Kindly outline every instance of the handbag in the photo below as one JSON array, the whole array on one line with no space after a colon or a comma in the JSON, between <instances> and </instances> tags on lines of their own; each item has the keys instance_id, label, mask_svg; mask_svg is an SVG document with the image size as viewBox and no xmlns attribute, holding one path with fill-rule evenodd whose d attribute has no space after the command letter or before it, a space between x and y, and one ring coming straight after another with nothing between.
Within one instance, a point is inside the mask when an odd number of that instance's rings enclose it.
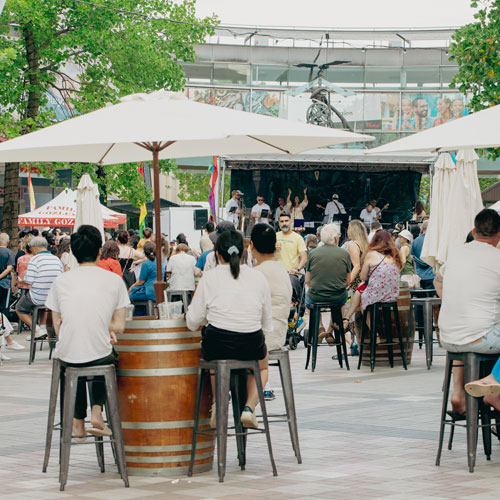
<instances>
[{"instance_id":1,"label":"handbag","mask_svg":"<svg viewBox=\"0 0 500 500\"><path fill-rule=\"evenodd\" d=\"M131 257L129 257L126 262L122 270L122 274L123 280L125 283L128 290L136 281L136 277L134 272L130 269L130 265ZM131 249L130 255L132 255L132 251Z\"/></svg>"}]
</instances>

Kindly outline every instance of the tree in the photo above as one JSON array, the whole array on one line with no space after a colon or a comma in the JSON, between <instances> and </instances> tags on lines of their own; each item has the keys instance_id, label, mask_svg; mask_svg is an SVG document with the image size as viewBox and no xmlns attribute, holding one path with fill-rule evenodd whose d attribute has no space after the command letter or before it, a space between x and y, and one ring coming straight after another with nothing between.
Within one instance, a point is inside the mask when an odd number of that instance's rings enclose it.
<instances>
[{"instance_id":1,"label":"tree","mask_svg":"<svg viewBox=\"0 0 500 500\"><path fill-rule=\"evenodd\" d=\"M51 124L56 120L52 106L54 99L63 102L73 115L95 110L128 94L159 89L182 90L185 80L179 61L195 61L194 44L201 43L212 30L217 18L196 19L195 0L59 0L8 0L0 19L0 76L0 104L6 112L0 118L0 133L10 138ZM152 194L144 189L136 169L112 166L103 168L107 190L126 197L137 205L149 199ZM17 243L19 163L6 164L4 210L2 229L10 234L13 246ZM75 175L87 170L96 179L96 165L72 165ZM38 165L46 176L63 166L58 164L46 165ZM163 162L161 166L164 170L170 168L170 162Z\"/></svg>"},{"instance_id":2,"label":"tree","mask_svg":"<svg viewBox=\"0 0 500 500\"><path fill-rule=\"evenodd\" d=\"M179 199L183 201L208 201L210 188L209 183L211 174L193 173L176 171L175 176L179 182ZM224 183L224 200L221 201L225 204L230 197L230 185L231 177L229 172L226 172Z\"/></svg>"},{"instance_id":3,"label":"tree","mask_svg":"<svg viewBox=\"0 0 500 500\"><path fill-rule=\"evenodd\" d=\"M469 109L477 111L500 103L500 0L471 0L471 8L480 8L474 16L475 22L466 25L455 31L449 51L451 60L455 60L458 65L458 72L453 79L450 87L457 88L466 95L471 93L472 97L468 105ZM497 147L481 152L491 159L497 159L500 155L500 151Z\"/></svg>"}]
</instances>

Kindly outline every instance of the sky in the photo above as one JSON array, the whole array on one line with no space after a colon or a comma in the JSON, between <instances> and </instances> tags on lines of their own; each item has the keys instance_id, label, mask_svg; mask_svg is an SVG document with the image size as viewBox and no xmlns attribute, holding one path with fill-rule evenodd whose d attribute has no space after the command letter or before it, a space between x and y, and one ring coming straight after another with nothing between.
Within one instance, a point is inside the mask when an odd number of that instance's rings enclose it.
<instances>
[{"instance_id":1,"label":"sky","mask_svg":"<svg viewBox=\"0 0 500 500\"><path fill-rule=\"evenodd\" d=\"M470 0L307 0L197 0L197 11L199 16L204 17L213 13L217 14L222 24L273 26L361 28L456 27L473 21L474 10L470 8Z\"/></svg>"}]
</instances>

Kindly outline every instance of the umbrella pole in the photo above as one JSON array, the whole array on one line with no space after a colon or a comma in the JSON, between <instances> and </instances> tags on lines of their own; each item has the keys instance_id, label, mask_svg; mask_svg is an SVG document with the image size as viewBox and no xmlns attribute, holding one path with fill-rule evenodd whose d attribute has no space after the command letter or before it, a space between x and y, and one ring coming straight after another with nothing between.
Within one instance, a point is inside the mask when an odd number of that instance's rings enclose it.
<instances>
[{"instance_id":1,"label":"umbrella pole","mask_svg":"<svg viewBox=\"0 0 500 500\"><path fill-rule=\"evenodd\" d=\"M165 302L164 296L164 292L166 288L166 283L163 279L162 272L162 247L161 242L162 238L161 229L161 220L160 187L159 164L159 149L154 148L152 152L153 154L153 168L154 190L154 202L155 224L156 263L157 280L154 284L155 294L157 304Z\"/></svg>"}]
</instances>

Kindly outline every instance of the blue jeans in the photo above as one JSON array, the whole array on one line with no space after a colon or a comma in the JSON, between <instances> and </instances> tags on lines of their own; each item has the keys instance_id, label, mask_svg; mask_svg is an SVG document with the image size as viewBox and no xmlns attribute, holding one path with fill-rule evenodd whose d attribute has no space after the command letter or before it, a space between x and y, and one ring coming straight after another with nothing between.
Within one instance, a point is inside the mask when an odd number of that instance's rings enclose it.
<instances>
[{"instance_id":1,"label":"blue jeans","mask_svg":"<svg viewBox=\"0 0 500 500\"><path fill-rule=\"evenodd\" d=\"M483 354L489 354L500 353L500 323L493 326L485 335L476 341L461 345L451 344L441 341L441 344L444 349L451 352L473 352ZM497 373L500 379L500 366Z\"/></svg>"}]
</instances>

